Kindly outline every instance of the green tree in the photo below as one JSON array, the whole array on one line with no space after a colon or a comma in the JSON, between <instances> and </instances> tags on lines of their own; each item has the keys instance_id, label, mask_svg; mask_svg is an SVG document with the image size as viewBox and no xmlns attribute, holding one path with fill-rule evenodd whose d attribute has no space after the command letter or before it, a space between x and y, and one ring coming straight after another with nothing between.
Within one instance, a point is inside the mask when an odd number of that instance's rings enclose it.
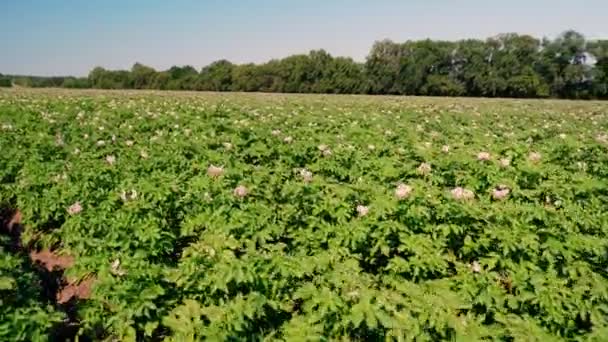
<instances>
[{"instance_id":1,"label":"green tree","mask_svg":"<svg viewBox=\"0 0 608 342\"><path fill-rule=\"evenodd\" d=\"M156 71L152 68L139 63L135 63L131 69L130 76L130 82L134 89L146 89L151 88L154 79L156 75Z\"/></svg>"},{"instance_id":2,"label":"green tree","mask_svg":"<svg viewBox=\"0 0 608 342\"><path fill-rule=\"evenodd\" d=\"M0 87L12 87L12 79L7 76L3 76L5 75L0 74Z\"/></svg>"},{"instance_id":3,"label":"green tree","mask_svg":"<svg viewBox=\"0 0 608 342\"><path fill-rule=\"evenodd\" d=\"M232 87L232 79L233 69L236 67L232 63L226 60L221 60L212 63L201 70L197 87L198 90L217 91L230 91Z\"/></svg>"}]
</instances>

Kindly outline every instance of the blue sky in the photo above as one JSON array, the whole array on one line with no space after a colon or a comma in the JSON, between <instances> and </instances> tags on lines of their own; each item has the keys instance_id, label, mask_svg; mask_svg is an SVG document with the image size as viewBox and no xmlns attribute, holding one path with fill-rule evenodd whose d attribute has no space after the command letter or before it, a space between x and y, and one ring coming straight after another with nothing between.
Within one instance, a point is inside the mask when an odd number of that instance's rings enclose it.
<instances>
[{"instance_id":1,"label":"blue sky","mask_svg":"<svg viewBox=\"0 0 608 342\"><path fill-rule=\"evenodd\" d=\"M387 38L397 41L426 38L441 39L482 38L505 32L517 32L552 37L567 29L576 29L591 38L608 38L608 0L499 0L427 0L423 1L389 0L315 0L299 1L259 0L255 1L219 0L212 1L198 0L102 0L98 1L52 0L0 0L0 73L50 75L85 75L96 65L108 68L128 68L137 61L158 69L188 64L199 68L217 59L225 58L237 63L260 62L322 47L334 55L345 55L362 62L374 41Z\"/></svg>"}]
</instances>

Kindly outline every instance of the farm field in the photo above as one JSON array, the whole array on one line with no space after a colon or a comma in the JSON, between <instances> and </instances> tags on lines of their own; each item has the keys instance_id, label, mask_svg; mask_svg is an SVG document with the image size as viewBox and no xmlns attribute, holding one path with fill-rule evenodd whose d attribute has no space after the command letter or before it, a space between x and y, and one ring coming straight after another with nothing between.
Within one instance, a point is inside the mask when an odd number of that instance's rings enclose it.
<instances>
[{"instance_id":1,"label":"farm field","mask_svg":"<svg viewBox=\"0 0 608 342\"><path fill-rule=\"evenodd\" d=\"M403 340L606 341L608 337L608 102L532 100L164 92L36 90L0 90L0 204L3 228L0 237L0 341L62 340L79 336L80 340L221 341L254 341Z\"/></svg>"}]
</instances>

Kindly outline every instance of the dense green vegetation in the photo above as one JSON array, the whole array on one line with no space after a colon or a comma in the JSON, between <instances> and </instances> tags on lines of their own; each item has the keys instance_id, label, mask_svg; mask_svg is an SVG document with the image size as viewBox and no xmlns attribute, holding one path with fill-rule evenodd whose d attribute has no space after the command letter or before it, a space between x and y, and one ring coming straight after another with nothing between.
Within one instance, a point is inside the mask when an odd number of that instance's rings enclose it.
<instances>
[{"instance_id":1,"label":"dense green vegetation","mask_svg":"<svg viewBox=\"0 0 608 342\"><path fill-rule=\"evenodd\" d=\"M36 87L59 86L74 88L192 90L300 93L382 94L537 98L549 97L586 99L591 98L608 98L608 40L587 41L580 33L569 31L554 39L538 39L527 35L505 34L484 40L439 41L427 40L399 43L380 41L374 44L365 63L358 63L349 58L334 57L322 50L271 61L258 65L252 64L236 65L223 59L205 67L199 72L191 66L175 66L165 71L158 71L137 62L130 70L107 70L99 66L91 71L87 78L16 78L15 84Z\"/></svg>"},{"instance_id":2,"label":"dense green vegetation","mask_svg":"<svg viewBox=\"0 0 608 342\"><path fill-rule=\"evenodd\" d=\"M79 90L0 90L0 198L5 226L0 237L0 341L60 340L77 336L106 341L249 341L404 340L429 341L606 341L608 325L608 104L602 102L303 95L84 91ZM18 211L22 234L7 225L9 211Z\"/></svg>"},{"instance_id":3,"label":"dense green vegetation","mask_svg":"<svg viewBox=\"0 0 608 342\"><path fill-rule=\"evenodd\" d=\"M12 82L10 77L4 76L1 73L0 75L0 87L10 87L12 86Z\"/></svg>"}]
</instances>

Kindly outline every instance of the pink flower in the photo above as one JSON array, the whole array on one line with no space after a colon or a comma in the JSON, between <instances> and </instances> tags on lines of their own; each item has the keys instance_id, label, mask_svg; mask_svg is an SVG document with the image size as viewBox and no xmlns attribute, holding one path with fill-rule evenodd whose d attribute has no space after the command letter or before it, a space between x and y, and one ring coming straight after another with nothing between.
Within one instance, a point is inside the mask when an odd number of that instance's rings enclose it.
<instances>
[{"instance_id":1,"label":"pink flower","mask_svg":"<svg viewBox=\"0 0 608 342\"><path fill-rule=\"evenodd\" d=\"M492 192L492 198L495 200L502 200L506 198L510 193L510 189L505 185L498 185Z\"/></svg>"},{"instance_id":2,"label":"pink flower","mask_svg":"<svg viewBox=\"0 0 608 342\"><path fill-rule=\"evenodd\" d=\"M207 170L207 173L209 177L215 178L219 177L223 175L224 171L223 167L219 167L212 165L210 165Z\"/></svg>"},{"instance_id":3,"label":"pink flower","mask_svg":"<svg viewBox=\"0 0 608 342\"><path fill-rule=\"evenodd\" d=\"M68 214L73 215L75 215L81 212L83 209L80 203L81 202L76 202L70 206L67 210Z\"/></svg>"},{"instance_id":4,"label":"pink flower","mask_svg":"<svg viewBox=\"0 0 608 342\"><path fill-rule=\"evenodd\" d=\"M534 163L535 163L541 160L541 154L537 152L531 152L528 157L528 161L529 160Z\"/></svg>"},{"instance_id":5,"label":"pink flower","mask_svg":"<svg viewBox=\"0 0 608 342\"><path fill-rule=\"evenodd\" d=\"M105 159L108 164L113 165L115 163L116 159L113 155L107 155Z\"/></svg>"},{"instance_id":6,"label":"pink flower","mask_svg":"<svg viewBox=\"0 0 608 342\"><path fill-rule=\"evenodd\" d=\"M312 181L313 179L312 171L311 173L308 169L303 169L301 170L300 171L300 175L302 178L304 182L308 183Z\"/></svg>"},{"instance_id":7,"label":"pink flower","mask_svg":"<svg viewBox=\"0 0 608 342\"><path fill-rule=\"evenodd\" d=\"M417 169L417 173L422 175L426 175L430 174L431 170L432 169L430 164L425 162L422 162Z\"/></svg>"},{"instance_id":8,"label":"pink flower","mask_svg":"<svg viewBox=\"0 0 608 342\"><path fill-rule=\"evenodd\" d=\"M474 193L470 190L460 187L455 187L451 192L452 195L454 199L459 200L465 201L466 200L470 200L474 198Z\"/></svg>"},{"instance_id":9,"label":"pink flower","mask_svg":"<svg viewBox=\"0 0 608 342\"><path fill-rule=\"evenodd\" d=\"M357 205L356 210L358 214L358 216L363 217L361 216L366 216L369 212L369 208L366 206L361 205Z\"/></svg>"},{"instance_id":10,"label":"pink flower","mask_svg":"<svg viewBox=\"0 0 608 342\"><path fill-rule=\"evenodd\" d=\"M504 158L500 159L499 163L501 167L507 167L509 166L511 161L509 161L511 160L507 158Z\"/></svg>"},{"instance_id":11,"label":"pink flower","mask_svg":"<svg viewBox=\"0 0 608 342\"><path fill-rule=\"evenodd\" d=\"M248 195L249 191L248 190L245 186L241 185L239 185L239 186L235 188L233 194L237 197L242 198Z\"/></svg>"},{"instance_id":12,"label":"pink flower","mask_svg":"<svg viewBox=\"0 0 608 342\"><path fill-rule=\"evenodd\" d=\"M441 150L442 150L443 153L448 153L450 149L449 145L443 145Z\"/></svg>"},{"instance_id":13,"label":"pink flower","mask_svg":"<svg viewBox=\"0 0 608 342\"><path fill-rule=\"evenodd\" d=\"M479 152L477 155L477 159L480 161L487 161L491 159L491 157L490 153L486 152Z\"/></svg>"},{"instance_id":14,"label":"pink flower","mask_svg":"<svg viewBox=\"0 0 608 342\"><path fill-rule=\"evenodd\" d=\"M399 184L395 190L395 195L399 200L404 199L410 196L413 190L413 188L411 186L403 184Z\"/></svg>"}]
</instances>

